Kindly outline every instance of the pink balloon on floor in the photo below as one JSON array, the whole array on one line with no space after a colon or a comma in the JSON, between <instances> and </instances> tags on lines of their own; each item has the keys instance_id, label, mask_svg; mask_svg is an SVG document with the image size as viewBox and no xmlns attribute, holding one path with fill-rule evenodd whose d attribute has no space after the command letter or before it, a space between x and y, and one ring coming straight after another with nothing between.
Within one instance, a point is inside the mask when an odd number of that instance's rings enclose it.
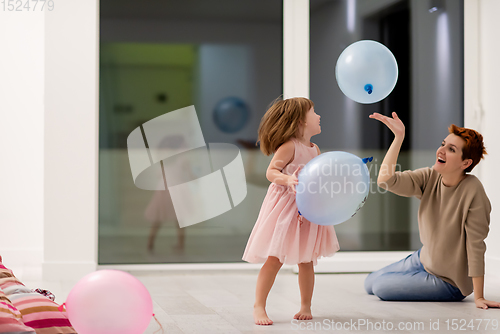
<instances>
[{"instance_id":1,"label":"pink balloon on floor","mask_svg":"<svg viewBox=\"0 0 500 334\"><path fill-rule=\"evenodd\" d=\"M128 273L116 270L99 270L84 277L72 288L65 303L68 317L74 327L79 334L136 334L143 333L148 326L153 315L153 306L151 297L145 286L136 278Z\"/></svg>"}]
</instances>

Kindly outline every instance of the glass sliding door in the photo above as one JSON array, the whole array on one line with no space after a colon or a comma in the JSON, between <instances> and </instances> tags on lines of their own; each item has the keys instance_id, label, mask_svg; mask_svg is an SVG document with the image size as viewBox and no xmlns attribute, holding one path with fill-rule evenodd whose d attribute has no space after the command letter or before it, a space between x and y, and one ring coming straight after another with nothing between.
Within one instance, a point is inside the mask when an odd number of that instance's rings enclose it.
<instances>
[{"instance_id":1,"label":"glass sliding door","mask_svg":"<svg viewBox=\"0 0 500 334\"><path fill-rule=\"evenodd\" d=\"M228 0L213 2L198 0L194 2L173 1L124 5L115 0L102 0L100 4L100 84L99 261L101 265L118 264L205 263L239 262L269 184L264 174L272 157L265 157L255 145L259 122L270 102L283 93L283 58L290 59L283 49L283 0ZM338 150L351 152L361 157L375 157L368 165L372 181L369 197L363 208L349 221L335 227L342 251L405 251L418 249L420 245L417 222L418 200L399 197L376 187L376 180L382 159L393 138L389 130L367 116L375 111L386 115L395 110L405 123L407 132L398 163L401 170L431 166L438 146L446 135L448 124L463 125L463 0L445 0L436 11L429 7L430 2L418 0L310 0L309 59L309 94L322 118L322 133L313 139L324 152ZM206 143L230 143L238 146L242 155L247 185L247 195L243 202L224 214L195 225L180 228L168 193L143 190L134 185L127 153L127 137L135 129L151 119L190 105L194 105ZM361 39L377 40L387 46L395 55L399 68L399 77L395 89L387 98L377 104L363 105L350 100L340 91L335 78L335 64L341 52L350 44ZM245 106L248 117L234 129L217 118L217 105L235 99Z\"/></svg>"},{"instance_id":2,"label":"glass sliding door","mask_svg":"<svg viewBox=\"0 0 500 334\"><path fill-rule=\"evenodd\" d=\"M123 2L112 0L100 0L100 100L99 233L99 264L199 263L240 262L249 235L257 216L269 183L265 177L265 171L271 157L266 157L255 147L258 126L268 104L282 93L283 2L279 0L210 1L198 0L193 1ZM137 188L134 183L127 153L127 138L131 132L149 120L190 105L194 105L204 138L206 143L228 143L237 145L241 153L247 180L247 195L244 201L233 209L219 216L191 226L180 229L168 191L150 191ZM219 105L235 101L243 105L247 117L235 126L217 118ZM171 134L165 133L166 140L171 143L177 139Z\"/></svg>"}]
</instances>

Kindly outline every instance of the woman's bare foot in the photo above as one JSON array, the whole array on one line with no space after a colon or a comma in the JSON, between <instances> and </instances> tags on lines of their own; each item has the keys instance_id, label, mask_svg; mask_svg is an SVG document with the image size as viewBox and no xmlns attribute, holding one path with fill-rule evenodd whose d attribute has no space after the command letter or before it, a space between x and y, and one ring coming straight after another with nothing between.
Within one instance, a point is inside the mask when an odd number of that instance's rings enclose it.
<instances>
[{"instance_id":1,"label":"woman's bare foot","mask_svg":"<svg viewBox=\"0 0 500 334\"><path fill-rule=\"evenodd\" d=\"M312 317L311 308L307 306L301 306L301 307L300 311L296 314L294 315L294 319L301 320L310 320L314 317Z\"/></svg>"},{"instance_id":2,"label":"woman's bare foot","mask_svg":"<svg viewBox=\"0 0 500 334\"><path fill-rule=\"evenodd\" d=\"M254 319L256 325L272 325L273 323L273 321L268 317L264 307L254 307L253 315Z\"/></svg>"}]
</instances>

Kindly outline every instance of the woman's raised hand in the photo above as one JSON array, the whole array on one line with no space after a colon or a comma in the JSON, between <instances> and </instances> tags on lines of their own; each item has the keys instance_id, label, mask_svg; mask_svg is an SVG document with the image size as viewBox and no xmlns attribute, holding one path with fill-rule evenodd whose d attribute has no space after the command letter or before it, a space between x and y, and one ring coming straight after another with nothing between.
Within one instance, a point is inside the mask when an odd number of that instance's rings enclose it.
<instances>
[{"instance_id":1,"label":"woman's raised hand","mask_svg":"<svg viewBox=\"0 0 500 334\"><path fill-rule=\"evenodd\" d=\"M394 133L395 137L403 139L405 135L405 127L403 123L394 111L392 114L392 118L390 117L385 116L378 113L374 113L369 116L371 118L378 120L383 123Z\"/></svg>"}]
</instances>

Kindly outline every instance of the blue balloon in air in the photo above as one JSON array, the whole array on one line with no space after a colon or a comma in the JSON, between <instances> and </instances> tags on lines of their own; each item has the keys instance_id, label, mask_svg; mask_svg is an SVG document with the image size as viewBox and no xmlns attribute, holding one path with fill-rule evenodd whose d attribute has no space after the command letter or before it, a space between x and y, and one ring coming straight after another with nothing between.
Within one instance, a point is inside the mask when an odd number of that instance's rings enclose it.
<instances>
[{"instance_id":1,"label":"blue balloon in air","mask_svg":"<svg viewBox=\"0 0 500 334\"><path fill-rule=\"evenodd\" d=\"M321 154L309 161L300 171L298 177L298 184L296 188L296 203L300 214L313 223L320 225L335 225L344 222L356 214L366 201L370 187L370 175L366 164L371 158L362 159L350 153L339 151L333 151Z\"/></svg>"},{"instance_id":2,"label":"blue balloon in air","mask_svg":"<svg viewBox=\"0 0 500 334\"><path fill-rule=\"evenodd\" d=\"M391 92L396 84L398 76L398 68L396 60L393 54L387 47L380 43L372 40L361 40L350 45L342 52L337 61L335 72L338 85L341 90L346 96L355 101L364 104L369 104L378 102L387 97Z\"/></svg>"}]
</instances>

